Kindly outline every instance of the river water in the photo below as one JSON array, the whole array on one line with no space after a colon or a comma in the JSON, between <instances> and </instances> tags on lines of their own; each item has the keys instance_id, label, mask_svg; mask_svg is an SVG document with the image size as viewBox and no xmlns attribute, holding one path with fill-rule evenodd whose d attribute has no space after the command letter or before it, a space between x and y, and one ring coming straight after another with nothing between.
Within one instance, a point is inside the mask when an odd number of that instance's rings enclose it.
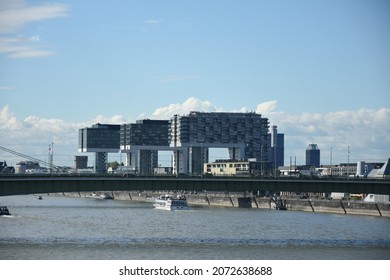
<instances>
[{"instance_id":1,"label":"river water","mask_svg":"<svg viewBox=\"0 0 390 280\"><path fill-rule=\"evenodd\" d=\"M371 260L390 260L390 219L378 217L268 210L208 207L193 207L188 211L178 211L172 212L154 209L152 204L132 201L98 200L87 198L73 198L53 196L43 196L43 200L38 200L35 195L0 197L0 205L6 205L13 217L0 217L0 258L8 260L28 259L45 260L79 260L102 259L114 260L135 259L167 260L174 259L198 260L202 259L301 260L355 260L364 259Z\"/></svg>"}]
</instances>

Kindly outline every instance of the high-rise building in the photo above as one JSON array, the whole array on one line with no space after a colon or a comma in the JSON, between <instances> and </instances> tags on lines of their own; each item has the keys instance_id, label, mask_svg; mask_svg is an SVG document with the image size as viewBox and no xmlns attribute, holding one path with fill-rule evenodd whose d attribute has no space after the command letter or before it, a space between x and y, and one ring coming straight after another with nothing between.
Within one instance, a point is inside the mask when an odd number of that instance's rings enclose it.
<instances>
[{"instance_id":1,"label":"high-rise building","mask_svg":"<svg viewBox=\"0 0 390 280\"><path fill-rule=\"evenodd\" d=\"M277 126L275 125L271 127L271 155L272 161L274 164L274 168L276 169L281 166L284 166L284 134L278 133L277 130Z\"/></svg>"},{"instance_id":2,"label":"high-rise building","mask_svg":"<svg viewBox=\"0 0 390 280\"><path fill-rule=\"evenodd\" d=\"M229 151L229 158L233 160L252 159L270 165L269 153L270 149L270 144L269 123L267 118L263 118L260 114L252 113L229 113L219 112L207 113L194 111L189 114L184 116L175 115L170 122L170 146L175 148L173 160L173 169L175 173L185 173L200 174L203 168L203 164L208 161L208 148L227 148Z\"/></svg>"},{"instance_id":3,"label":"high-rise building","mask_svg":"<svg viewBox=\"0 0 390 280\"><path fill-rule=\"evenodd\" d=\"M318 144L309 144L308 148L306 150L306 165L316 167L320 167L320 150L317 145Z\"/></svg>"},{"instance_id":4,"label":"high-rise building","mask_svg":"<svg viewBox=\"0 0 390 280\"><path fill-rule=\"evenodd\" d=\"M121 125L120 132L120 146L121 152L126 154L126 166L130 166L139 174L152 174L154 169L158 166L158 150L169 150L169 121L165 120L152 120L146 119L136 121L136 123Z\"/></svg>"},{"instance_id":5,"label":"high-rise building","mask_svg":"<svg viewBox=\"0 0 390 280\"><path fill-rule=\"evenodd\" d=\"M79 129L79 139L78 144L79 148L79 152L91 152L95 153L95 164L94 168L96 173L107 173L107 161L108 153L115 153L119 152L120 130L120 125L102 124L98 123L88 128Z\"/></svg>"}]
</instances>

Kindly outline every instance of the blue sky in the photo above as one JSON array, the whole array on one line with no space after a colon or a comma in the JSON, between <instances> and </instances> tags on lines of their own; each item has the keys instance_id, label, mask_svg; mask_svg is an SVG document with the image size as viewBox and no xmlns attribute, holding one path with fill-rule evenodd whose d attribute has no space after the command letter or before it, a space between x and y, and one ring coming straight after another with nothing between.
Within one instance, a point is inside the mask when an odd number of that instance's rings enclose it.
<instances>
[{"instance_id":1,"label":"blue sky","mask_svg":"<svg viewBox=\"0 0 390 280\"><path fill-rule=\"evenodd\" d=\"M329 151L333 148L335 161L346 161L346 147L350 146L352 160L368 160L383 161L390 157L390 15L390 2L385 0L364 0L234 1L21 1L0 0L0 130L3 146L38 157L46 157L47 147L53 141L57 148L57 160L65 164L72 164L72 156L77 154L77 129L99 122L124 123L143 118L167 118L175 113L187 113L191 110L216 111L257 111L279 127L279 131L286 134L286 158L297 156L299 162L304 162L304 151L309 143L316 142L322 151L322 163L328 163ZM5 154L0 154L0 158L16 161Z\"/></svg>"}]
</instances>

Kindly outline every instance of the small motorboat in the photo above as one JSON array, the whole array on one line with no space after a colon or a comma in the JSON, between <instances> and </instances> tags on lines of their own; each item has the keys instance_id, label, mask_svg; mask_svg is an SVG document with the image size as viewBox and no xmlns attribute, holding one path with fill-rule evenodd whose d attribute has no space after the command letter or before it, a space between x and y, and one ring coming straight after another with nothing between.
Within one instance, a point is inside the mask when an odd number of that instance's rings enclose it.
<instances>
[{"instance_id":1,"label":"small motorboat","mask_svg":"<svg viewBox=\"0 0 390 280\"><path fill-rule=\"evenodd\" d=\"M0 216L9 216L11 215L7 207L5 206L0 206Z\"/></svg>"}]
</instances>

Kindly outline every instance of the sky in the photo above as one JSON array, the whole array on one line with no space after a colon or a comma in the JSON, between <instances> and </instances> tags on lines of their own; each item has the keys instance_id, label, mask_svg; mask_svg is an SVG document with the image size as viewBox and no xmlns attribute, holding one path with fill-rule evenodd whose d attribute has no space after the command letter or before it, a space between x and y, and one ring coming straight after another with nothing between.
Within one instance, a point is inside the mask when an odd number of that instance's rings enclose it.
<instances>
[{"instance_id":1,"label":"sky","mask_svg":"<svg viewBox=\"0 0 390 280\"><path fill-rule=\"evenodd\" d=\"M139 119L168 119L175 114L187 114L193 110L209 112L256 112L269 119L270 125L277 125L279 133L285 133L285 166L293 157L299 165L305 163L305 151L309 143L317 143L321 151L321 164L329 164L332 150L333 163L360 161L383 162L390 157L390 2L386 0L271 0L218 0L214 1L146 0L81 1L71 0L42 1L0 0L0 146L47 161L48 146L54 142L54 164L71 166L77 153L78 130L98 122L118 124L134 122ZM0 150L0 160L14 165L22 159ZM225 155L226 151L215 151L215 157ZM115 153L111 158L120 159Z\"/></svg>"}]
</instances>

